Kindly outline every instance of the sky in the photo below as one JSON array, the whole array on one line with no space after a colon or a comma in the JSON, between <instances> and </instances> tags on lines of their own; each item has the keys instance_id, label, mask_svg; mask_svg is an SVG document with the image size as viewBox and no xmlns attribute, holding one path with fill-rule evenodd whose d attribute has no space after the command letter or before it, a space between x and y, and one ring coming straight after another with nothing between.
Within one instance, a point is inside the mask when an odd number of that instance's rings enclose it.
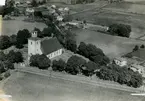
<instances>
[{"instance_id":1,"label":"sky","mask_svg":"<svg viewBox=\"0 0 145 101\"><path fill-rule=\"evenodd\" d=\"M5 0L0 0L0 5L5 5Z\"/></svg>"}]
</instances>

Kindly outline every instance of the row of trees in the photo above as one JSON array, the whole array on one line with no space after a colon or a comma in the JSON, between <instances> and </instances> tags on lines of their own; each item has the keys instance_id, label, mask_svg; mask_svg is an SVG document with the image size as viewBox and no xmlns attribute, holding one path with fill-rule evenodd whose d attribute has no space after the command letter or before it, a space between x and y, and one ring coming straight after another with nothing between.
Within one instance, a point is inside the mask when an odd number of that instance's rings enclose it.
<instances>
[{"instance_id":1,"label":"row of trees","mask_svg":"<svg viewBox=\"0 0 145 101\"><path fill-rule=\"evenodd\" d=\"M134 88L140 87L143 83L143 79L141 75L137 72L135 72L130 69L126 67L122 67L122 68L114 64L111 64L107 66L101 66L95 63L96 62L88 61L88 63L85 59L78 56L74 55L69 58L67 62L63 61L62 59L58 60L54 60L52 63L52 66L51 63L51 61L44 55L35 55L31 57L30 61L30 65L33 66L38 67L40 69L48 69L51 65L52 67L52 68L54 71L58 71L60 72L64 71L70 74L75 75L80 74L80 73L86 76L91 76L95 74L96 74L96 76L100 78L100 79L113 81L117 82L121 84L125 84L129 86L136 87Z\"/></svg>"},{"instance_id":2,"label":"row of trees","mask_svg":"<svg viewBox=\"0 0 145 101\"><path fill-rule=\"evenodd\" d=\"M101 79L113 81L117 82L121 84L127 84L129 86L135 87L135 88L139 87L143 84L143 80L142 75L137 72L135 72L132 70L126 67L122 67L122 68L114 64L110 64L112 65L106 66L101 67L100 71L99 71L95 74Z\"/></svg>"},{"instance_id":3,"label":"row of trees","mask_svg":"<svg viewBox=\"0 0 145 101\"><path fill-rule=\"evenodd\" d=\"M143 84L143 80L142 75L137 72L135 72L132 70L126 67L122 67L122 68L114 64L111 64L107 66L101 66L91 61L87 62L83 58L73 55L75 56L70 57L67 62L66 64L63 60L53 61L52 65L53 63L52 67L54 71L60 71L60 72L64 71L70 74L75 75L79 73L81 73L86 76L93 76L91 75L96 74L96 76L100 78L100 79L113 81L117 82L121 84L126 84L127 86L131 86L135 88L139 87Z\"/></svg>"},{"instance_id":4,"label":"row of trees","mask_svg":"<svg viewBox=\"0 0 145 101\"><path fill-rule=\"evenodd\" d=\"M75 55L70 57L67 62L67 63L61 59L59 60L54 60L51 64L51 61L44 55L33 55L32 57L31 55L30 62L30 66L38 67L40 69L47 69L51 66L53 67L51 68L55 71L60 71L60 72L64 71L70 74L75 75L79 73L83 73L84 75L89 76L93 75L96 72L94 72L95 70L100 68L100 66L93 62L92 61L86 62L86 60L80 57Z\"/></svg>"}]
</instances>

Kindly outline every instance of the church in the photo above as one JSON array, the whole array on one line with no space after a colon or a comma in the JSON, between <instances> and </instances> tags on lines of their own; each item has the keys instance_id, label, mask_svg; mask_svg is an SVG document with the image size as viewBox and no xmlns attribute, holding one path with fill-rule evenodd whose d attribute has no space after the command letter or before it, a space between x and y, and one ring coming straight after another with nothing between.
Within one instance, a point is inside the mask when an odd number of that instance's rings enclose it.
<instances>
[{"instance_id":1,"label":"church","mask_svg":"<svg viewBox=\"0 0 145 101\"><path fill-rule=\"evenodd\" d=\"M32 37L28 39L28 61L32 55L41 54L39 55L44 54L50 59L54 58L61 55L62 53L63 55L64 49L57 39L58 38L52 37L38 38L37 35L37 31L35 31L32 33Z\"/></svg>"}]
</instances>

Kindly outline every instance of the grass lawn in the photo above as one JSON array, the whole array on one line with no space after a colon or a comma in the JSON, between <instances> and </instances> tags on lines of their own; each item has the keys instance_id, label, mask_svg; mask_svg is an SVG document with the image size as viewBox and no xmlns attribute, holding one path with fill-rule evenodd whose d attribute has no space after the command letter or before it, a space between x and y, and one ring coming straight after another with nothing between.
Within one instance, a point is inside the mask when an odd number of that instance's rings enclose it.
<instances>
[{"instance_id":1,"label":"grass lawn","mask_svg":"<svg viewBox=\"0 0 145 101\"><path fill-rule=\"evenodd\" d=\"M78 44L82 41L87 43L91 43L102 49L106 55L107 55L111 58L112 58L116 57L121 56L129 52L131 52L135 45L140 45L145 43L145 41L143 41L132 39L126 38L115 36L113 36L97 32L84 29L85 30L81 29L76 30L76 29L72 32L76 33L77 37L75 38L77 38L77 42Z\"/></svg>"},{"instance_id":2,"label":"grass lawn","mask_svg":"<svg viewBox=\"0 0 145 101\"><path fill-rule=\"evenodd\" d=\"M8 21L4 20L3 19L2 26L2 35L8 35L17 34L18 31L24 29L29 29L27 30L31 31L36 27L42 30L44 30L42 29L46 27L47 26L43 23L36 23L38 22L33 23L29 22L31 23L27 22L22 21L24 20L24 17L15 17L15 20L6 20Z\"/></svg>"},{"instance_id":3,"label":"grass lawn","mask_svg":"<svg viewBox=\"0 0 145 101\"><path fill-rule=\"evenodd\" d=\"M145 99L144 97L135 96L131 96L130 93L122 91L105 88L100 87L96 86L92 86L78 83L74 82L66 81L52 78L50 79L47 77L40 76L32 74L20 73L14 73L10 78L5 84L3 88L4 93L11 95L12 95L12 97L11 101L53 101L144 101Z\"/></svg>"}]
</instances>

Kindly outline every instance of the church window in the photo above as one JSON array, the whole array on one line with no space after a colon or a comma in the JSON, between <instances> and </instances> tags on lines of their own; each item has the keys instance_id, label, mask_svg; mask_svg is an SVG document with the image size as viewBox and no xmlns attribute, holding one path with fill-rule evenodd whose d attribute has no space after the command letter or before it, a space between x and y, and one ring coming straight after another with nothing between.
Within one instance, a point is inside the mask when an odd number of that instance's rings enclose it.
<instances>
[{"instance_id":1,"label":"church window","mask_svg":"<svg viewBox=\"0 0 145 101\"><path fill-rule=\"evenodd\" d=\"M32 45L32 42L31 43Z\"/></svg>"}]
</instances>

